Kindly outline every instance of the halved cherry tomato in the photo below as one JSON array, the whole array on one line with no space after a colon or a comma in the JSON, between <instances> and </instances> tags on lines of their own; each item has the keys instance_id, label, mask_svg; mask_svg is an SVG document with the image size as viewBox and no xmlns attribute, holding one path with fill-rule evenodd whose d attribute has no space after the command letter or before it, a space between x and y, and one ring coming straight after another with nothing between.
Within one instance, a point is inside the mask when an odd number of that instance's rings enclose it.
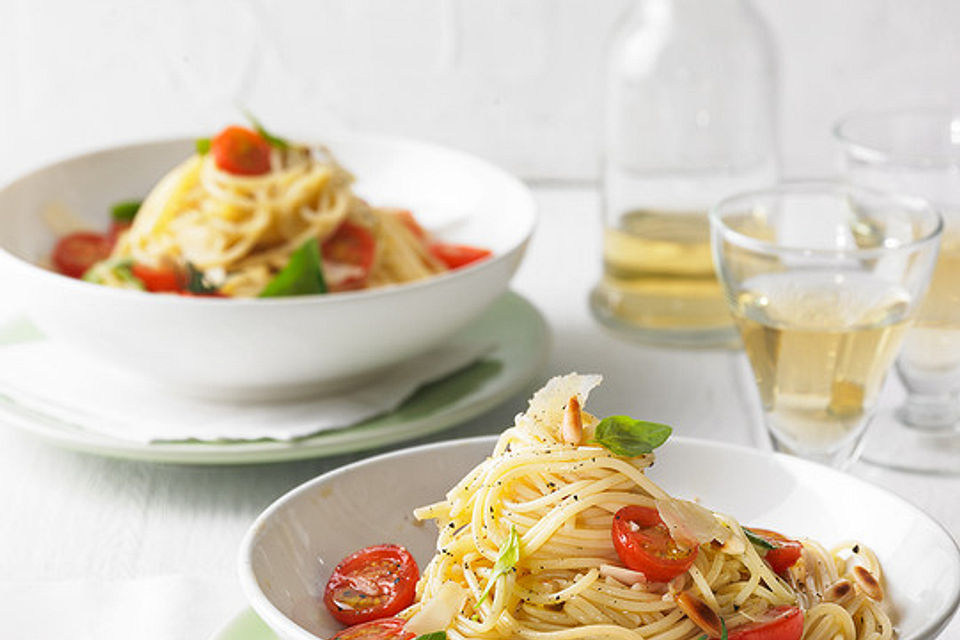
<instances>
[{"instance_id":1,"label":"halved cherry tomato","mask_svg":"<svg viewBox=\"0 0 960 640\"><path fill-rule=\"evenodd\" d=\"M91 232L76 232L63 237L59 240L54 249L52 256L53 264L60 273L75 278L81 278L91 266L100 261L108 258L112 250L113 243L107 235Z\"/></svg>"},{"instance_id":2,"label":"halved cherry tomato","mask_svg":"<svg viewBox=\"0 0 960 640\"><path fill-rule=\"evenodd\" d=\"M419 578L419 570L413 557L404 547L397 545L377 545L362 549L347 557L338 564L326 585L324 602L333 617L342 623L350 625L395 615L414 601L416 584Z\"/></svg>"},{"instance_id":3,"label":"halved cherry tomato","mask_svg":"<svg viewBox=\"0 0 960 640\"><path fill-rule=\"evenodd\" d=\"M329 640L410 640L416 637L414 633L403 630L405 620L398 618L385 618L355 625L341 631Z\"/></svg>"},{"instance_id":4,"label":"halved cherry tomato","mask_svg":"<svg viewBox=\"0 0 960 640\"><path fill-rule=\"evenodd\" d=\"M803 633L804 620L802 612L799 608L790 606L781 606L769 609L760 619L737 628L729 632L728 640L800 640Z\"/></svg>"},{"instance_id":5,"label":"halved cherry tomato","mask_svg":"<svg viewBox=\"0 0 960 640\"><path fill-rule=\"evenodd\" d=\"M260 175L266 173L270 170L270 145L264 138L254 131L241 126L229 126L211 140L211 150L217 167L222 170L235 175Z\"/></svg>"},{"instance_id":6,"label":"halved cherry tomato","mask_svg":"<svg viewBox=\"0 0 960 640\"><path fill-rule=\"evenodd\" d=\"M612 527L612 539L617 554L628 568L641 572L649 580L657 582L666 582L688 570L697 556L698 548L687 549L681 546L672 538L658 511L654 508L631 505L620 509L614 516Z\"/></svg>"},{"instance_id":7,"label":"halved cherry tomato","mask_svg":"<svg viewBox=\"0 0 960 640\"><path fill-rule=\"evenodd\" d=\"M107 236L111 243L111 245L115 245L120 234L128 229L132 226L132 222L124 221L118 221L114 220L111 223Z\"/></svg>"},{"instance_id":8,"label":"halved cherry tomato","mask_svg":"<svg viewBox=\"0 0 960 640\"><path fill-rule=\"evenodd\" d=\"M467 265L489 257L492 253L490 250L467 245L463 245L442 243L435 243L430 246L430 252L450 269L457 269Z\"/></svg>"},{"instance_id":9,"label":"halved cherry tomato","mask_svg":"<svg viewBox=\"0 0 960 640\"><path fill-rule=\"evenodd\" d=\"M372 233L364 226L345 220L331 236L324 241L320 250L323 261L354 268L348 269L346 277L336 277L336 271L329 268L325 273L330 291L343 291L357 289L364 285L374 262L376 251L376 241Z\"/></svg>"},{"instance_id":10,"label":"halved cherry tomato","mask_svg":"<svg viewBox=\"0 0 960 640\"><path fill-rule=\"evenodd\" d=\"M131 269L132 274L142 282L147 291L154 292L179 292L183 288L181 275L172 268L154 268L138 263L134 263Z\"/></svg>"},{"instance_id":11,"label":"halved cherry tomato","mask_svg":"<svg viewBox=\"0 0 960 640\"><path fill-rule=\"evenodd\" d=\"M802 553L802 545L799 541L788 538L779 533L774 531L750 527L751 531L776 547L766 551L764 557L774 572L778 574L782 574L799 560Z\"/></svg>"}]
</instances>

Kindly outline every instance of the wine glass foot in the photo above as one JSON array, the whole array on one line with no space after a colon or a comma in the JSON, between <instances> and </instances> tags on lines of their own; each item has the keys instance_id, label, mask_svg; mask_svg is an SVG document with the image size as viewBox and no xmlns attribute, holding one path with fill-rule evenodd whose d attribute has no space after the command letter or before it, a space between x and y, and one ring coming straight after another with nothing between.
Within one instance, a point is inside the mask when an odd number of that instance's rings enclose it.
<instances>
[{"instance_id":1,"label":"wine glass foot","mask_svg":"<svg viewBox=\"0 0 960 640\"><path fill-rule=\"evenodd\" d=\"M946 475L960 475L960 431L956 427L936 430L919 428L905 424L900 418L901 410L887 410L878 412L865 438L861 458L863 462L897 470L916 473Z\"/></svg>"}]
</instances>

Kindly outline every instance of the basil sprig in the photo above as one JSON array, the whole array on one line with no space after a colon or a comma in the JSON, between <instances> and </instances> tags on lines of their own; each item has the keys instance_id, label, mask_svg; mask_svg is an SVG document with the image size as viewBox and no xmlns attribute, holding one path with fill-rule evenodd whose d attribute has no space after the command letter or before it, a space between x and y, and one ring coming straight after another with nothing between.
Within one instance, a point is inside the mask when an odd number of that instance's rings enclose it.
<instances>
[{"instance_id":1,"label":"basil sprig","mask_svg":"<svg viewBox=\"0 0 960 640\"><path fill-rule=\"evenodd\" d=\"M771 550L777 548L776 545L754 532L749 528L743 527L744 534L751 543L756 546L766 550Z\"/></svg>"},{"instance_id":2,"label":"basil sprig","mask_svg":"<svg viewBox=\"0 0 960 640\"><path fill-rule=\"evenodd\" d=\"M243 109L244 115L249 121L257 133L273 147L283 150L290 148L291 144L285 139L272 134L265 129L259 120L248 111Z\"/></svg>"},{"instance_id":3,"label":"basil sprig","mask_svg":"<svg viewBox=\"0 0 960 640\"><path fill-rule=\"evenodd\" d=\"M721 635L719 640L728 640L728 632L724 620L721 616L720 620L721 626ZM697 640L710 640L706 634L702 634Z\"/></svg>"},{"instance_id":4,"label":"basil sprig","mask_svg":"<svg viewBox=\"0 0 960 640\"><path fill-rule=\"evenodd\" d=\"M211 148L212 142L211 138L200 138L195 141L195 147L197 154L202 156L208 154Z\"/></svg>"},{"instance_id":5,"label":"basil sprig","mask_svg":"<svg viewBox=\"0 0 960 640\"><path fill-rule=\"evenodd\" d=\"M508 573L514 568L520 557L520 544L518 535L515 526L511 525L510 533L500 550L498 557L494 565L492 574L489 579L485 588L475 606L478 609L499 577Z\"/></svg>"},{"instance_id":6,"label":"basil sprig","mask_svg":"<svg viewBox=\"0 0 960 640\"><path fill-rule=\"evenodd\" d=\"M288 263L265 287L260 293L259 297L274 297L319 294L326 293L327 289L322 268L322 263L318 241L314 239L309 239L291 255Z\"/></svg>"},{"instance_id":7,"label":"basil sprig","mask_svg":"<svg viewBox=\"0 0 960 640\"><path fill-rule=\"evenodd\" d=\"M610 416L600 421L595 430L593 442L601 445L617 455L628 457L635 457L650 453L665 442L672 433L672 427L658 423L636 420L628 416Z\"/></svg>"},{"instance_id":8,"label":"basil sprig","mask_svg":"<svg viewBox=\"0 0 960 640\"><path fill-rule=\"evenodd\" d=\"M424 634L418 636L413 640L447 640L447 635L446 631L437 631Z\"/></svg>"},{"instance_id":9,"label":"basil sprig","mask_svg":"<svg viewBox=\"0 0 960 640\"><path fill-rule=\"evenodd\" d=\"M194 266L193 264L188 262L186 266L186 276L185 289L190 292L202 295L209 295L217 292L218 288L207 280L203 271Z\"/></svg>"},{"instance_id":10,"label":"basil sprig","mask_svg":"<svg viewBox=\"0 0 960 640\"><path fill-rule=\"evenodd\" d=\"M128 258L114 259L110 258L93 264L83 275L82 280L96 284L109 284L116 287L129 289L142 290L146 289L143 282L132 274L133 261Z\"/></svg>"},{"instance_id":11,"label":"basil sprig","mask_svg":"<svg viewBox=\"0 0 960 640\"><path fill-rule=\"evenodd\" d=\"M111 217L113 221L123 223L132 223L142 204L141 200L130 200L118 202L111 207Z\"/></svg>"}]
</instances>

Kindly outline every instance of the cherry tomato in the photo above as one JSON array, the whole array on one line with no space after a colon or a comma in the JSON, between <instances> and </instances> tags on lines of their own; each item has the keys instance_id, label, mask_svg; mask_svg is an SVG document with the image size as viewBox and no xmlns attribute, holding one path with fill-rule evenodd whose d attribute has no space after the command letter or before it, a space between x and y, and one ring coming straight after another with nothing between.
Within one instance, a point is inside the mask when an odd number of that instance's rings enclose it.
<instances>
[{"instance_id":1,"label":"cherry tomato","mask_svg":"<svg viewBox=\"0 0 960 640\"><path fill-rule=\"evenodd\" d=\"M342 291L360 288L364 285L374 262L376 251L376 241L372 233L364 226L348 221L344 221L331 236L324 241L321 248L321 254L324 261L356 268L355 273L344 278L328 278L327 284L331 291Z\"/></svg>"},{"instance_id":2,"label":"cherry tomato","mask_svg":"<svg viewBox=\"0 0 960 640\"><path fill-rule=\"evenodd\" d=\"M113 243L107 235L90 232L76 232L63 237L59 240L54 249L52 256L53 263L59 273L76 278L81 278L91 266L100 261L108 258L112 250Z\"/></svg>"},{"instance_id":3,"label":"cherry tomato","mask_svg":"<svg viewBox=\"0 0 960 640\"><path fill-rule=\"evenodd\" d=\"M237 175L260 175L266 173L270 170L270 145L264 138L254 131L240 126L229 126L211 140L211 150L217 167L226 172Z\"/></svg>"},{"instance_id":4,"label":"cherry tomato","mask_svg":"<svg viewBox=\"0 0 960 640\"><path fill-rule=\"evenodd\" d=\"M385 618L355 625L341 631L329 640L412 640L416 634L402 630L406 620L399 618Z\"/></svg>"},{"instance_id":5,"label":"cherry tomato","mask_svg":"<svg viewBox=\"0 0 960 640\"><path fill-rule=\"evenodd\" d=\"M802 553L802 544L798 541L788 538L777 532L768 530L750 527L751 531L776 547L766 551L764 557L774 572L778 574L782 574L799 560Z\"/></svg>"},{"instance_id":6,"label":"cherry tomato","mask_svg":"<svg viewBox=\"0 0 960 640\"><path fill-rule=\"evenodd\" d=\"M781 606L769 609L760 620L741 626L729 632L728 640L800 640L803 632L804 619L802 612L799 608L790 606Z\"/></svg>"},{"instance_id":7,"label":"cherry tomato","mask_svg":"<svg viewBox=\"0 0 960 640\"><path fill-rule=\"evenodd\" d=\"M182 277L177 271L171 268L153 268L136 262L131 268L132 274L142 282L147 291L154 292L180 292L182 289Z\"/></svg>"},{"instance_id":8,"label":"cherry tomato","mask_svg":"<svg viewBox=\"0 0 960 640\"><path fill-rule=\"evenodd\" d=\"M124 221L112 221L108 232L107 236L111 243L111 245L115 245L120 234L128 229L132 226L132 222Z\"/></svg>"},{"instance_id":9,"label":"cherry tomato","mask_svg":"<svg viewBox=\"0 0 960 640\"><path fill-rule=\"evenodd\" d=\"M489 250L467 245L463 245L442 243L435 243L430 246L430 252L450 269L457 269L488 257L493 253Z\"/></svg>"},{"instance_id":10,"label":"cherry tomato","mask_svg":"<svg viewBox=\"0 0 960 640\"><path fill-rule=\"evenodd\" d=\"M687 549L680 546L672 537L656 509L642 506L628 506L620 509L614 516L612 528L613 543L619 557L628 568L641 572L649 580L657 582L666 582L688 570L697 556L698 548Z\"/></svg>"},{"instance_id":11,"label":"cherry tomato","mask_svg":"<svg viewBox=\"0 0 960 640\"><path fill-rule=\"evenodd\" d=\"M394 615L414 602L416 584L419 578L419 570L413 557L404 547L397 545L377 545L362 549L348 556L339 563L327 583L324 595L324 603L335 619L344 624L355 624Z\"/></svg>"}]
</instances>

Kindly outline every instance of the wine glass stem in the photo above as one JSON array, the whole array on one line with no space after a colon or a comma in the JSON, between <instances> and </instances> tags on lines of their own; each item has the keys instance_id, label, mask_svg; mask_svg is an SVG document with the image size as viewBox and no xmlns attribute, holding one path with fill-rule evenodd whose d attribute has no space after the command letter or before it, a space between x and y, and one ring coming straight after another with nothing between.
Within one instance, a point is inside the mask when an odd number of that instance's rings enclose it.
<instances>
[{"instance_id":1,"label":"wine glass stem","mask_svg":"<svg viewBox=\"0 0 960 640\"><path fill-rule=\"evenodd\" d=\"M956 393L952 393L933 395L926 395L915 393L911 393L897 414L900 420L911 427L928 431L946 431L954 429L960 422L960 400Z\"/></svg>"}]
</instances>

